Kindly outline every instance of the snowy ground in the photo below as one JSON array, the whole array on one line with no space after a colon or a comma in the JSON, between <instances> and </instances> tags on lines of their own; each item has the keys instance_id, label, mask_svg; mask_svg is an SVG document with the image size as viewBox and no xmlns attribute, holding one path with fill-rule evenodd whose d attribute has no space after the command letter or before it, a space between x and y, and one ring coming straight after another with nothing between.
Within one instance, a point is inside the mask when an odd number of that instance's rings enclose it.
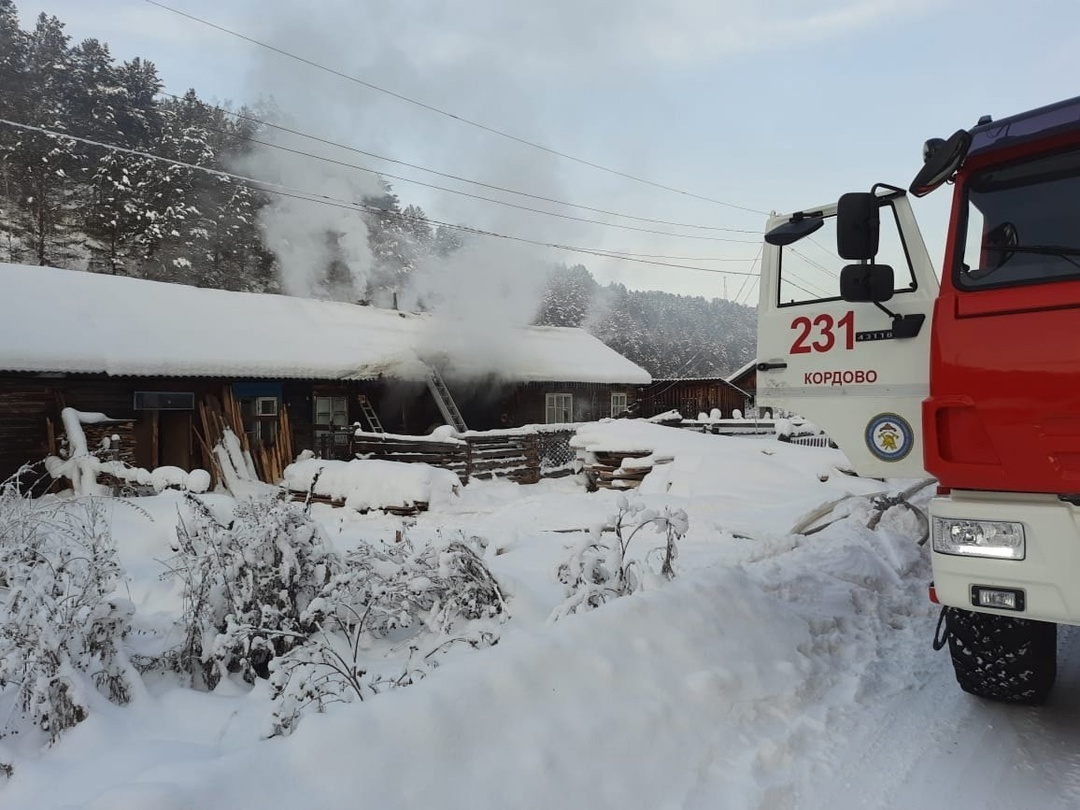
<instances>
[{"instance_id":1,"label":"snowy ground","mask_svg":"<svg viewBox=\"0 0 1080 810\"><path fill-rule=\"evenodd\" d=\"M887 511L875 530L866 529L870 495L911 484L857 479L840 473L841 454L766 440L720 437L624 422L594 429L591 441L638 442L675 459L647 476L639 497L651 508L685 508L690 522L672 581L553 623L548 618L566 594L554 571L586 529L616 512L617 492L588 493L570 477L529 486L473 482L450 502L409 522L408 533L418 541L457 531L488 538L487 562L509 596L510 618L496 647L457 653L417 684L306 717L290 737L264 739L269 709L266 689L225 682L211 695L152 682L128 707L104 703L50 749L0 739L0 760L14 766L10 780L0 775L0 808L80 808L128 810L187 808L643 808L1080 808L1080 661L1071 631L1062 631L1060 681L1049 704L1037 709L1003 707L972 699L956 687L946 653L930 649L937 613L925 598L930 569L915 516L901 508ZM156 520L120 508L113 526L139 615L153 617L175 611L175 591L159 580L177 497L168 493L139 502ZM394 536L403 520L318 507L316 512L339 548ZM809 536L789 533L805 516L834 501L841 520ZM656 534L642 534L639 553L662 542ZM227 498L203 496L227 512Z\"/></svg>"}]
</instances>

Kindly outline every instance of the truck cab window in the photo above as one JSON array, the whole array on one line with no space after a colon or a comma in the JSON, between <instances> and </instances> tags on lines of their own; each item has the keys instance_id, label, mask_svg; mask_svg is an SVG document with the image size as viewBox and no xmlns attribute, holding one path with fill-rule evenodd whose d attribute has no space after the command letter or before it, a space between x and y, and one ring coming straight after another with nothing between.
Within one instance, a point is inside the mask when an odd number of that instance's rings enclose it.
<instances>
[{"instance_id":1,"label":"truck cab window","mask_svg":"<svg viewBox=\"0 0 1080 810\"><path fill-rule=\"evenodd\" d=\"M778 307L797 306L815 302L839 299L839 276L841 268L850 263L839 256L836 250L836 219L834 215L825 216L823 226L811 235L781 249L779 268L779 294ZM881 206L880 215L879 250L875 262L893 267L896 294L915 289L914 272L901 236L899 225L892 205L887 203Z\"/></svg>"},{"instance_id":2,"label":"truck cab window","mask_svg":"<svg viewBox=\"0 0 1080 810\"><path fill-rule=\"evenodd\" d=\"M992 168L972 176L965 189L966 221L954 271L957 286L964 290L1046 282L1080 277L1080 211L1075 202L1080 196L1080 152L1072 151Z\"/></svg>"}]
</instances>

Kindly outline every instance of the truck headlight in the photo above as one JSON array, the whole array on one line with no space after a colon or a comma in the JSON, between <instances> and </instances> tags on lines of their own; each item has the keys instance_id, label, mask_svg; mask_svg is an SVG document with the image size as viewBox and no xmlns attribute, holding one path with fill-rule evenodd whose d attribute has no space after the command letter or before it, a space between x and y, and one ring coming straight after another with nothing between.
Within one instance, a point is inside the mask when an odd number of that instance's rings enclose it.
<instances>
[{"instance_id":1,"label":"truck headlight","mask_svg":"<svg viewBox=\"0 0 1080 810\"><path fill-rule=\"evenodd\" d=\"M933 521L933 551L946 554L1017 560L1024 560L1026 548L1023 523L935 517Z\"/></svg>"}]
</instances>

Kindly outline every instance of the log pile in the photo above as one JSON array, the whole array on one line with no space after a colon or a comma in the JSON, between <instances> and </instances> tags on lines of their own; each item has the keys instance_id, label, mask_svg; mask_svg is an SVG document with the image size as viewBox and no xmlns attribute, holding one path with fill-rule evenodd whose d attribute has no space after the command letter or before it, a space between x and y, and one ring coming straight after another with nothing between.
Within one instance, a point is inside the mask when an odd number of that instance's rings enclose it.
<instances>
[{"instance_id":1,"label":"log pile","mask_svg":"<svg viewBox=\"0 0 1080 810\"><path fill-rule=\"evenodd\" d=\"M377 511L404 517L414 516L427 511L429 506L428 502L418 501L411 504L398 506L393 505L380 507L376 510L366 508L357 510L359 514L367 514L372 511ZM291 497L293 501L297 502L326 504L336 508L343 508L345 503L344 499L298 492L292 492Z\"/></svg>"},{"instance_id":2,"label":"log pile","mask_svg":"<svg viewBox=\"0 0 1080 810\"><path fill-rule=\"evenodd\" d=\"M599 489L629 489L638 487L652 468L651 466L631 467L623 468L625 459L643 458L652 455L651 451L591 451L582 465L586 480L586 487L590 492ZM658 464L671 459L657 460Z\"/></svg>"},{"instance_id":3,"label":"log pile","mask_svg":"<svg viewBox=\"0 0 1080 810\"><path fill-rule=\"evenodd\" d=\"M82 428L89 450L103 460L118 460L130 466L136 466L135 451L135 420L125 419L98 423L83 424ZM109 440L109 451L103 452L98 449L102 447L105 439ZM55 436L55 430L50 421L48 427L50 436Z\"/></svg>"}]
</instances>

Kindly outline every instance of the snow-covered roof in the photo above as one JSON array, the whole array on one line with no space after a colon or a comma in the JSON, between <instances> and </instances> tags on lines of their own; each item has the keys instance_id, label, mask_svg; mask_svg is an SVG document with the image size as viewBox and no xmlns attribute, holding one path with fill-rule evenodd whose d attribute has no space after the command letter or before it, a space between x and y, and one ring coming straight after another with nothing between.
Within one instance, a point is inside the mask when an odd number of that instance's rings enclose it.
<instances>
[{"instance_id":1,"label":"snow-covered roof","mask_svg":"<svg viewBox=\"0 0 1080 810\"><path fill-rule=\"evenodd\" d=\"M283 379L372 379L381 376L410 380L426 379L426 362L438 364L449 378L492 374L512 382L582 382L648 384L650 374L581 329L534 327L493 329L478 319L466 324L436 317L342 303L275 295L232 292L47 267L0 264L0 371L103 373L118 376L214 376Z\"/></svg>"}]
</instances>

